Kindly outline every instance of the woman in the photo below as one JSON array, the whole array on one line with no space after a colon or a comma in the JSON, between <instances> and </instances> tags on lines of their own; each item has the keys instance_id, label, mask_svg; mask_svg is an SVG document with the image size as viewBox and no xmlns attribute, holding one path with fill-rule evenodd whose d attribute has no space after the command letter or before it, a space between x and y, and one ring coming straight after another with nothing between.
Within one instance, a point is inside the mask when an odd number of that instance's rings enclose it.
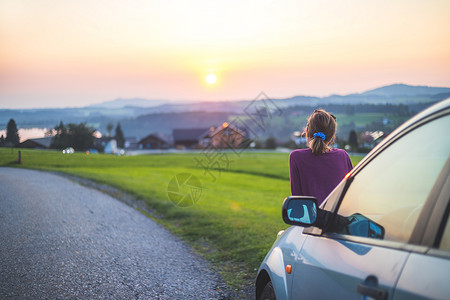
<instances>
[{"instance_id":1,"label":"woman","mask_svg":"<svg viewBox=\"0 0 450 300\"><path fill-rule=\"evenodd\" d=\"M298 149L291 152L289 160L290 177L291 191L292 195L305 196L314 196L318 201L319 206L323 202L328 195L352 168L352 163L346 151L339 149L334 149L330 146L334 143L337 125L335 117L324 110L315 110L312 115L308 118L308 122L303 134L305 135L309 145L308 149Z\"/></svg>"}]
</instances>

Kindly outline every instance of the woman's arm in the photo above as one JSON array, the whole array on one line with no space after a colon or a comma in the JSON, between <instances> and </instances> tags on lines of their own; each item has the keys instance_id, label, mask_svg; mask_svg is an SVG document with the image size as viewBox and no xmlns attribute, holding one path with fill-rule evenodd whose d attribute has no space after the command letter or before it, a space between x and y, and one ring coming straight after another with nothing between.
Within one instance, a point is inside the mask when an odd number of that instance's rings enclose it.
<instances>
[{"instance_id":1,"label":"woman's arm","mask_svg":"<svg viewBox=\"0 0 450 300\"><path fill-rule=\"evenodd\" d=\"M296 162L295 163L294 153L292 152L289 157L289 167L290 177L291 195L299 196L303 195L301 188L301 184L300 177Z\"/></svg>"},{"instance_id":2,"label":"woman's arm","mask_svg":"<svg viewBox=\"0 0 450 300\"><path fill-rule=\"evenodd\" d=\"M353 168L351 160L347 152L345 152L346 154L346 158L348 171L346 172L350 172Z\"/></svg>"}]
</instances>

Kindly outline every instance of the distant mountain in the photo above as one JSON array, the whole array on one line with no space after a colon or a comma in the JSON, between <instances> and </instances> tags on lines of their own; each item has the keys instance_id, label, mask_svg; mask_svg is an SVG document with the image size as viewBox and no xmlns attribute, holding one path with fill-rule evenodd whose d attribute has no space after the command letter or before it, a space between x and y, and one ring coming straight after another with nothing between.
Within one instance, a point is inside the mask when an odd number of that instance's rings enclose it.
<instances>
[{"instance_id":1,"label":"distant mountain","mask_svg":"<svg viewBox=\"0 0 450 300\"><path fill-rule=\"evenodd\" d=\"M279 107L299 106L316 106L334 104L340 105L371 104L406 104L429 103L437 102L450 97L450 88L440 87L414 86L403 84L394 84L374 89L361 93L357 93L345 95L336 95L336 94L324 97L317 97L297 96L289 98L273 100Z\"/></svg>"},{"instance_id":2,"label":"distant mountain","mask_svg":"<svg viewBox=\"0 0 450 300\"><path fill-rule=\"evenodd\" d=\"M345 95L332 95L325 97L303 96L296 96L282 99L272 98L268 101L255 104L252 100L234 101L222 101L177 103L161 100L151 100L139 98L124 99L120 98L80 108L36 109L0 109L0 129L6 128L6 125L10 118L14 119L20 128L52 128L62 120L65 124L85 122L105 133L107 124L111 123L115 125L119 122L127 131L127 135L140 137L153 131L157 131L167 134L174 128L201 127L222 124L229 116L244 115L250 106L261 109L269 102L269 107L274 105L285 110L294 109L308 111L312 108L333 105L341 105L346 106L372 104L390 104L394 105L403 104L409 106L413 112L419 107L425 107L439 101L450 97L450 88L441 87L413 86L402 84L393 84L364 92Z\"/></svg>"},{"instance_id":3,"label":"distant mountain","mask_svg":"<svg viewBox=\"0 0 450 300\"><path fill-rule=\"evenodd\" d=\"M130 98L126 99L122 98L117 98L117 99L109 101L107 101L95 104L89 106L87 107L98 108L108 108L115 109L113 108L135 107L153 107L162 105L167 103L169 101L161 100L151 100L140 98Z\"/></svg>"},{"instance_id":4,"label":"distant mountain","mask_svg":"<svg viewBox=\"0 0 450 300\"><path fill-rule=\"evenodd\" d=\"M331 104L383 104L387 103L396 104L405 103L403 104L436 102L450 96L450 88L440 87L414 86L403 84L394 84L374 89L361 93L357 93L345 95L332 95L324 97L304 96L299 95L293 97L280 99L274 98L270 99L280 107L286 107L302 105L307 106L311 106ZM195 102L181 103L172 103L168 101L160 100L151 100L140 98L135 98L127 99L120 98L96 104L86 107L89 108L106 108L110 109L133 108L141 107L146 109L138 111L139 114L179 112L205 111L212 112L233 112L238 113L251 103L251 100L235 101Z\"/></svg>"},{"instance_id":5,"label":"distant mountain","mask_svg":"<svg viewBox=\"0 0 450 300\"><path fill-rule=\"evenodd\" d=\"M403 96L425 96L425 95L429 96L433 95L446 93L450 93L450 88L440 87L418 86L414 86L402 84L394 84L385 86L364 92L360 95L372 95L388 97Z\"/></svg>"}]
</instances>

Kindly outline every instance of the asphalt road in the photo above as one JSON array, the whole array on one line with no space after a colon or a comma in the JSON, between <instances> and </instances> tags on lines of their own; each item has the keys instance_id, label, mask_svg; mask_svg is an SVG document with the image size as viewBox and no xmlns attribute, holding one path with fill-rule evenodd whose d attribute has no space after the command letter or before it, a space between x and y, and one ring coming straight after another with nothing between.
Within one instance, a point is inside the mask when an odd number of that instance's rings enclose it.
<instances>
[{"instance_id":1,"label":"asphalt road","mask_svg":"<svg viewBox=\"0 0 450 300\"><path fill-rule=\"evenodd\" d=\"M77 184L58 175L38 171L10 168L0 168L0 299L8 298L19 299L102 299L106 298L123 299L218 299L226 297L223 284L219 277L204 260L193 254L190 248L159 225L134 209L103 193Z\"/></svg>"}]
</instances>

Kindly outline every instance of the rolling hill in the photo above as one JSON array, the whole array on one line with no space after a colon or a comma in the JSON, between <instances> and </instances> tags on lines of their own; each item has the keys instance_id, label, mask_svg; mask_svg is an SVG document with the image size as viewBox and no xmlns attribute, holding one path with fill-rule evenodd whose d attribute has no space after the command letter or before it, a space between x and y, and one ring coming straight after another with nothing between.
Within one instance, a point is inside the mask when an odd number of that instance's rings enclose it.
<instances>
[{"instance_id":1,"label":"rolling hill","mask_svg":"<svg viewBox=\"0 0 450 300\"><path fill-rule=\"evenodd\" d=\"M170 133L173 128L197 127L207 127L220 124L225 121L231 116L243 114L247 106L255 104L250 100L236 101L198 102L182 102L176 103L163 100L149 100L141 98L135 98L127 99L119 98L114 100L103 102L80 108L16 109L0 109L0 128L5 128L10 118L14 119L20 128L52 128L61 121L65 123L76 123L85 122L104 133L107 124L121 122L127 136L134 136L140 138L151 132ZM304 107L303 111L309 111L308 107L340 105L371 105L384 104L397 105L401 104L418 107L425 107L443 99L450 97L450 88L442 87L414 86L402 84L392 84L363 92L346 95L331 95L326 97L300 96L278 99L274 98L270 99L271 103L285 110L291 107Z\"/></svg>"}]
</instances>

